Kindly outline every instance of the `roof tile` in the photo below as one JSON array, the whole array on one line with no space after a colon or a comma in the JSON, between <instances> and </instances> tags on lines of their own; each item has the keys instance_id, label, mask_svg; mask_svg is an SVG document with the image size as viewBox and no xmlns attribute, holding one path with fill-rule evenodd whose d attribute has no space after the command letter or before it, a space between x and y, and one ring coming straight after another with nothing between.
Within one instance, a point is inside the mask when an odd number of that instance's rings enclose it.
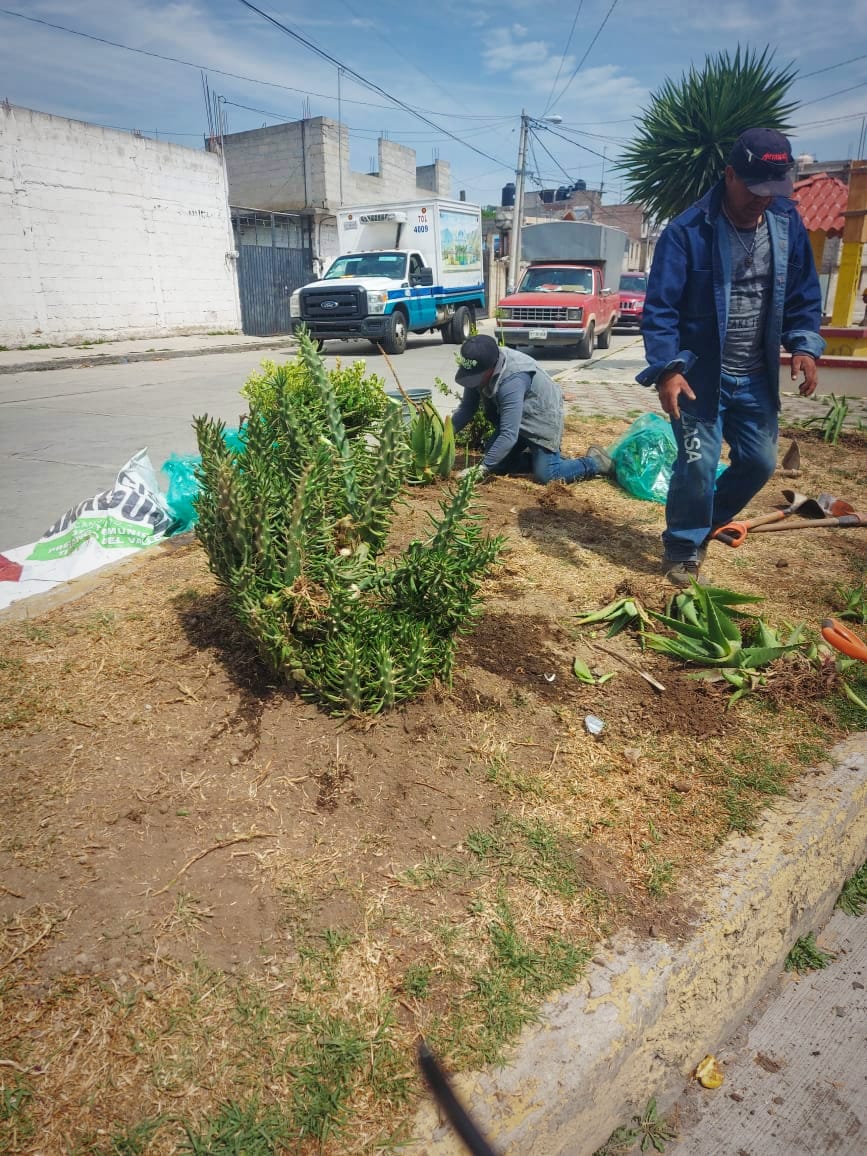
<instances>
[{"instance_id":1,"label":"roof tile","mask_svg":"<svg viewBox=\"0 0 867 1156\"><path fill-rule=\"evenodd\" d=\"M807 231L823 231L830 237L842 236L845 219L842 215L847 206L848 194L847 184L837 178L823 173L818 173L795 183L793 196Z\"/></svg>"}]
</instances>

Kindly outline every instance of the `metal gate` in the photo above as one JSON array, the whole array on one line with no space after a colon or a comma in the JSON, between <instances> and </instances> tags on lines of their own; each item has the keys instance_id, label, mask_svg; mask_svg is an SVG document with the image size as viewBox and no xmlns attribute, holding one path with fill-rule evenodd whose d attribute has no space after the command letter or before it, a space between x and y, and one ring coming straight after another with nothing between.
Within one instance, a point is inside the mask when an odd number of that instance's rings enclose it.
<instances>
[{"instance_id":1,"label":"metal gate","mask_svg":"<svg viewBox=\"0 0 867 1156\"><path fill-rule=\"evenodd\" d=\"M294 290L314 279L310 219L303 215L232 209L232 220L235 242L238 252L238 277L243 333L263 336L290 332L289 298Z\"/></svg>"}]
</instances>

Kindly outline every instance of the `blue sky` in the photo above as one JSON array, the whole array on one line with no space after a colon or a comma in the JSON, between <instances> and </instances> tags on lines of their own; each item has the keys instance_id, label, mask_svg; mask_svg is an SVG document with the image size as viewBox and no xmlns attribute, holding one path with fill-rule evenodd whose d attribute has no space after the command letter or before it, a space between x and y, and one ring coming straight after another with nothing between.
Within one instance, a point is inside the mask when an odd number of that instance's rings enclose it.
<instances>
[{"instance_id":1,"label":"blue sky","mask_svg":"<svg viewBox=\"0 0 867 1156\"><path fill-rule=\"evenodd\" d=\"M580 177L596 188L604 176L605 200L619 200L623 182L614 165L642 107L666 77L676 78L711 52L745 46L774 49L776 65L794 64L800 74L791 95L803 104L795 116L794 149L826 160L856 156L867 107L867 25L856 1L820 9L814 0L732 0L724 5L698 4L693 0L571 0L448 0L420 4L419 0L330 0L326 3L258 0L256 4L354 71L419 111L437 127L424 123L344 73L341 79L342 118L352 129L352 167L367 172L380 134L415 148L420 165L437 158L451 162L454 194L464 188L469 200L498 204L502 185L514 178L520 113L562 115L562 126L541 133L529 166L546 188ZM338 117L338 70L234 0L4 0L10 10L84 33L209 68L210 87L224 98L230 132L311 114ZM0 96L18 105L101 124L158 133L179 144L200 147L207 123L199 71L0 13Z\"/></svg>"}]
</instances>

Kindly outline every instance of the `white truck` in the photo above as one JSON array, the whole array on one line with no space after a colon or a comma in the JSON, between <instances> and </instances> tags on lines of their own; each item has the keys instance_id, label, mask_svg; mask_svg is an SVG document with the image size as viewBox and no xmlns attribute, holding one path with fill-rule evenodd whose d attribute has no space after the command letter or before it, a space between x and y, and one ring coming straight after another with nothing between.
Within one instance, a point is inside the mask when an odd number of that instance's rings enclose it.
<instances>
[{"instance_id":1,"label":"white truck","mask_svg":"<svg viewBox=\"0 0 867 1156\"><path fill-rule=\"evenodd\" d=\"M463 202L435 198L339 210L336 215L340 253L321 279L301 287L289 298L293 332L303 327L320 343L330 339L365 339L381 346L389 354L403 354L409 333L439 330L445 341L460 344L471 334L476 315L485 311L480 207Z\"/></svg>"}]
</instances>

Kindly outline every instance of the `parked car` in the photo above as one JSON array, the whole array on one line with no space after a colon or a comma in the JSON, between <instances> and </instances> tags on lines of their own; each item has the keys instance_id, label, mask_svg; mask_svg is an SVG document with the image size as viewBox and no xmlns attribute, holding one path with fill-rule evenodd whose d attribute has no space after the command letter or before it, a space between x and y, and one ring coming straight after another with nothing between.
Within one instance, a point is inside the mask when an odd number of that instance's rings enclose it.
<instances>
[{"instance_id":1,"label":"parked car","mask_svg":"<svg viewBox=\"0 0 867 1156\"><path fill-rule=\"evenodd\" d=\"M647 284L647 274L639 272L628 272L621 275L619 286L619 327L640 326L643 315Z\"/></svg>"}]
</instances>

